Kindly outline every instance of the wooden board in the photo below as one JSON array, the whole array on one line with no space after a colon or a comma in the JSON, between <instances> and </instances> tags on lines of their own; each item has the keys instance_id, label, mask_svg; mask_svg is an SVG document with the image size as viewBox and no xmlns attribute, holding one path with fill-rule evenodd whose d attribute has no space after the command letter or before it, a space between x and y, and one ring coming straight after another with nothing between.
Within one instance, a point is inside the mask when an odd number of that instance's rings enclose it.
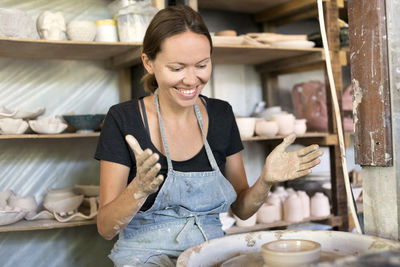
<instances>
[{"instance_id":1,"label":"wooden board","mask_svg":"<svg viewBox=\"0 0 400 267\"><path fill-rule=\"evenodd\" d=\"M198 0L198 6L199 8L220 10L236 12L247 13L253 14L276 6L282 4L286 3L292 0L267 0L269 1L261 0L245 0L247 1L239 0L228 0L230 1L222 0Z\"/></svg>"},{"instance_id":2,"label":"wooden board","mask_svg":"<svg viewBox=\"0 0 400 267\"><path fill-rule=\"evenodd\" d=\"M62 223L55 220L38 220L32 221L22 220L17 222L13 224L0 226L0 232L24 231L37 230L42 230L62 228L75 227L80 226L91 225L95 225L96 223L96 219L90 219L92 220L87 220L77 221Z\"/></svg>"},{"instance_id":3,"label":"wooden board","mask_svg":"<svg viewBox=\"0 0 400 267\"><path fill-rule=\"evenodd\" d=\"M378 0L349 1L349 12L351 68L352 83L354 92L353 97L355 132L355 157L356 163L365 166L393 166L393 160L392 129L390 94L388 66L388 57L386 25L386 15L385 2Z\"/></svg>"},{"instance_id":4,"label":"wooden board","mask_svg":"<svg viewBox=\"0 0 400 267\"><path fill-rule=\"evenodd\" d=\"M97 137L101 134L99 132L95 132L93 133L88 133L84 134L72 133L51 134L31 134L11 135L0 135L0 139L52 139L73 138L88 138Z\"/></svg>"}]
</instances>

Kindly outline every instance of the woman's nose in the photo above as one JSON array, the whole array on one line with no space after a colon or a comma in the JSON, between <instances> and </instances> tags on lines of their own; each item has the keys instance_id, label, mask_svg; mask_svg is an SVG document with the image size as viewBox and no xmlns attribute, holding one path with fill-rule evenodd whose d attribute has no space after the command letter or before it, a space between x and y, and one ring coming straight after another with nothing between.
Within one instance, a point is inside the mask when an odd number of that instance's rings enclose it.
<instances>
[{"instance_id":1,"label":"woman's nose","mask_svg":"<svg viewBox=\"0 0 400 267\"><path fill-rule=\"evenodd\" d=\"M195 71L193 70L188 69L185 73L185 74L182 81L185 85L195 85L197 82L197 75Z\"/></svg>"}]
</instances>

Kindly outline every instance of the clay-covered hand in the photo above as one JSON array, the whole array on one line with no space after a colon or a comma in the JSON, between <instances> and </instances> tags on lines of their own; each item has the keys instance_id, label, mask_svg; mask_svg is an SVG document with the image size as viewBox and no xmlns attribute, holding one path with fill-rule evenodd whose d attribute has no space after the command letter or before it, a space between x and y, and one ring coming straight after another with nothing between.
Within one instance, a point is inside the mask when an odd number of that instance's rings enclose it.
<instances>
[{"instance_id":1,"label":"clay-covered hand","mask_svg":"<svg viewBox=\"0 0 400 267\"><path fill-rule=\"evenodd\" d=\"M262 172L262 177L265 183L269 183L280 182L297 178L311 173L311 168L312 168L320 163L319 157L323 154L318 145L313 145L294 151L287 152L285 151L294 141L296 137L295 134L291 134L284 139L282 143L277 146L268 156Z\"/></svg>"},{"instance_id":2,"label":"clay-covered hand","mask_svg":"<svg viewBox=\"0 0 400 267\"><path fill-rule=\"evenodd\" d=\"M136 160L136 165L137 171L136 176L134 180L137 186L138 192L134 194L135 199L146 197L150 194L157 191L160 185L164 179L163 175L156 176L160 170L162 166L158 163L159 157L158 153L153 153L149 148L143 151L136 139L131 135L127 135L125 138L134 153Z\"/></svg>"}]
</instances>

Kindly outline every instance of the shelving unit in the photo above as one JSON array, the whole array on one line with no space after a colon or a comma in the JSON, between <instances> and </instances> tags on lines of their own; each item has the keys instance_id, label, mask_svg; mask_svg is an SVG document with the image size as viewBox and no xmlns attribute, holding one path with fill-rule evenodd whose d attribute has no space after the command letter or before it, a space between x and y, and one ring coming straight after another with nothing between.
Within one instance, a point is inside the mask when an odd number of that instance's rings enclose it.
<instances>
[{"instance_id":1,"label":"shelving unit","mask_svg":"<svg viewBox=\"0 0 400 267\"><path fill-rule=\"evenodd\" d=\"M120 81L119 85L121 100L130 99L131 82L130 67L140 63L141 49L141 43L108 43L60 41L32 40L0 37L0 57L32 59L79 60L96 60L105 62L105 67L119 71ZM213 64L249 64L256 65L258 70L264 75L264 95L268 96L272 89L268 85L279 72L310 66L322 66L324 59L323 49L317 48L305 49L291 48L265 47L246 45L215 45L213 52ZM203 8L209 8L245 12L254 14L257 21L261 23L270 23L267 17L260 15L270 9L280 14L273 19L276 24L301 19L300 14L306 10L308 15L315 11L316 1L312 0L295 1L291 0L273 0L269 1L257 0L246 1L198 0L198 7ZM331 120L331 133L308 133L297 138L296 142L303 144L310 144L315 143L330 147L333 193L333 215L328 218L315 218L311 220L325 221L333 226L343 229L347 228L347 203L345 198L343 180L338 151L338 139ZM40 225L33 222L22 221L12 225L0 227L0 232L58 228L94 224L94 220L88 221L65 223L58 223L54 221ZM0 135L0 140L27 139L97 138L100 133L83 134L69 134L47 135L30 134L24 135ZM326 17L328 21L327 27L333 28L329 32L331 42L335 26L334 19L339 5L342 1L331 0L325 3ZM273 138L257 137L242 139L246 141L268 142L272 144L278 143L284 137L278 136ZM288 225L283 222L278 222L274 225L261 225L255 230ZM334 53L340 54L334 45L330 47L336 49ZM334 76L341 76L340 72L336 71ZM295 3L302 3L301 7ZM341 85L337 87L340 92Z\"/></svg>"},{"instance_id":2,"label":"shelving unit","mask_svg":"<svg viewBox=\"0 0 400 267\"><path fill-rule=\"evenodd\" d=\"M8 225L0 226L0 232L6 232L23 231L40 230L44 230L61 228L76 227L81 226L92 225L96 224L96 219L92 219L88 220L76 221L62 223L55 220L42 220L30 221L22 220L17 222L13 224Z\"/></svg>"}]
</instances>

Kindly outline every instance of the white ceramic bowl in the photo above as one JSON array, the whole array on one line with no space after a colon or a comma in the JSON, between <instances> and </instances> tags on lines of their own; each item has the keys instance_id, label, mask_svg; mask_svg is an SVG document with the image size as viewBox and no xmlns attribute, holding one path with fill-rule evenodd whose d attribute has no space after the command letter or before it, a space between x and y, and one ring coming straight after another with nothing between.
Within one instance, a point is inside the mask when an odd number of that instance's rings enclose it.
<instances>
[{"instance_id":1,"label":"white ceramic bowl","mask_svg":"<svg viewBox=\"0 0 400 267\"><path fill-rule=\"evenodd\" d=\"M5 118L1 119L0 120L0 134L5 134L14 135L21 134L25 133L29 126L27 122L21 119Z\"/></svg>"},{"instance_id":2,"label":"white ceramic bowl","mask_svg":"<svg viewBox=\"0 0 400 267\"><path fill-rule=\"evenodd\" d=\"M255 128L256 118L249 117L247 118L236 118L236 122L240 133L241 138L248 138L253 136L254 134Z\"/></svg>"},{"instance_id":3,"label":"white ceramic bowl","mask_svg":"<svg viewBox=\"0 0 400 267\"><path fill-rule=\"evenodd\" d=\"M242 220L235 215L234 216L234 217L236 221L236 226L241 227L250 227L255 225L256 223L257 215L256 213L249 218L245 220Z\"/></svg>"},{"instance_id":4,"label":"white ceramic bowl","mask_svg":"<svg viewBox=\"0 0 400 267\"><path fill-rule=\"evenodd\" d=\"M45 196L43 201L56 201L76 196L75 189L71 187L66 188L48 189L45 191L47 192Z\"/></svg>"},{"instance_id":5,"label":"white ceramic bowl","mask_svg":"<svg viewBox=\"0 0 400 267\"><path fill-rule=\"evenodd\" d=\"M259 136L263 136L272 137L276 135L278 133L279 129L277 122L273 121L260 120L256 122L255 129L255 133Z\"/></svg>"},{"instance_id":6,"label":"white ceramic bowl","mask_svg":"<svg viewBox=\"0 0 400 267\"><path fill-rule=\"evenodd\" d=\"M96 31L97 31L95 23L92 21L72 21L68 23L67 24L67 35L69 40L76 41L83 41L90 42L94 40L96 35Z\"/></svg>"},{"instance_id":7,"label":"white ceramic bowl","mask_svg":"<svg viewBox=\"0 0 400 267\"><path fill-rule=\"evenodd\" d=\"M84 196L82 195L77 195L72 197L66 198L59 200L51 201L47 200L43 202L43 206L48 210L51 212L54 212L62 215L63 214L67 214L76 211L81 204L82 204Z\"/></svg>"},{"instance_id":8,"label":"white ceramic bowl","mask_svg":"<svg viewBox=\"0 0 400 267\"><path fill-rule=\"evenodd\" d=\"M321 245L317 242L308 240L294 239L290 239L286 240L279 240L266 243L261 246L264 263L268 266L301 266L315 262L320 258L321 250Z\"/></svg>"},{"instance_id":9,"label":"white ceramic bowl","mask_svg":"<svg viewBox=\"0 0 400 267\"><path fill-rule=\"evenodd\" d=\"M0 225L6 225L14 223L24 218L27 213L27 211L15 210L10 210L8 211L4 210L0 210Z\"/></svg>"},{"instance_id":10,"label":"white ceramic bowl","mask_svg":"<svg viewBox=\"0 0 400 267\"><path fill-rule=\"evenodd\" d=\"M58 134L62 132L66 129L68 125L57 120L58 119L48 117L47 118L43 118L38 120L31 120L29 121L29 125L34 132L41 134Z\"/></svg>"},{"instance_id":11,"label":"white ceramic bowl","mask_svg":"<svg viewBox=\"0 0 400 267\"><path fill-rule=\"evenodd\" d=\"M15 196L17 195L12 195L8 200L8 205L14 208L18 208L20 209L28 212L27 216L33 216L37 213L36 212L38 205L34 196L23 197Z\"/></svg>"},{"instance_id":12,"label":"white ceramic bowl","mask_svg":"<svg viewBox=\"0 0 400 267\"><path fill-rule=\"evenodd\" d=\"M22 110L15 110L13 111L8 109L4 106L2 107L4 112L9 114L13 114L11 118L18 119L32 119L30 120L36 119L36 118L44 113L46 109L44 107L38 108L38 109L34 111Z\"/></svg>"}]
</instances>

